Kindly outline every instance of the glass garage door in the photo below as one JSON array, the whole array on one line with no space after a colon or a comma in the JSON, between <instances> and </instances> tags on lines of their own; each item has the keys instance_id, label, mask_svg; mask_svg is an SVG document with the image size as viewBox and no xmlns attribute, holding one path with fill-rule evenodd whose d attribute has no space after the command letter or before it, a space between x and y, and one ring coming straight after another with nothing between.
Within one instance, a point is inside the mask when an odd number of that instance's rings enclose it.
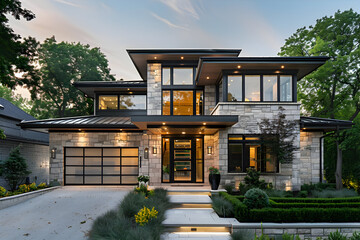
<instances>
[{"instance_id":1,"label":"glass garage door","mask_svg":"<svg viewBox=\"0 0 360 240\"><path fill-rule=\"evenodd\" d=\"M65 178L64 185L118 185L122 184L124 185L137 184L138 168L138 148L125 148L113 147L105 148L73 147L66 147L64 150L64 161L65 167L64 174Z\"/></svg>"}]
</instances>

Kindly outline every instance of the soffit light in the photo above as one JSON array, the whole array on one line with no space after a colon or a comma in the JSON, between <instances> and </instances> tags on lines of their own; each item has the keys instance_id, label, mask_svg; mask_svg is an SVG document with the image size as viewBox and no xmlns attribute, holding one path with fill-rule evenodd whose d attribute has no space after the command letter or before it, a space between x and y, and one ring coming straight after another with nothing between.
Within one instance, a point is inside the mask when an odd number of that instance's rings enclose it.
<instances>
[{"instance_id":1,"label":"soffit light","mask_svg":"<svg viewBox=\"0 0 360 240\"><path fill-rule=\"evenodd\" d=\"M157 58L155 55L154 59L156 60Z\"/></svg>"},{"instance_id":2,"label":"soffit light","mask_svg":"<svg viewBox=\"0 0 360 240\"><path fill-rule=\"evenodd\" d=\"M239 65L236 67L239 69L242 67Z\"/></svg>"},{"instance_id":3,"label":"soffit light","mask_svg":"<svg viewBox=\"0 0 360 240\"><path fill-rule=\"evenodd\" d=\"M284 69L286 67L283 65L282 64L281 69Z\"/></svg>"},{"instance_id":4,"label":"soffit light","mask_svg":"<svg viewBox=\"0 0 360 240\"><path fill-rule=\"evenodd\" d=\"M181 60L185 59L183 58L185 57L181 56Z\"/></svg>"},{"instance_id":5,"label":"soffit light","mask_svg":"<svg viewBox=\"0 0 360 240\"><path fill-rule=\"evenodd\" d=\"M207 75L206 79L210 79L209 75L208 77Z\"/></svg>"},{"instance_id":6,"label":"soffit light","mask_svg":"<svg viewBox=\"0 0 360 240\"><path fill-rule=\"evenodd\" d=\"M165 125L167 123L163 122L162 125Z\"/></svg>"},{"instance_id":7,"label":"soffit light","mask_svg":"<svg viewBox=\"0 0 360 240\"><path fill-rule=\"evenodd\" d=\"M186 134L186 132L182 132L182 134Z\"/></svg>"}]
</instances>

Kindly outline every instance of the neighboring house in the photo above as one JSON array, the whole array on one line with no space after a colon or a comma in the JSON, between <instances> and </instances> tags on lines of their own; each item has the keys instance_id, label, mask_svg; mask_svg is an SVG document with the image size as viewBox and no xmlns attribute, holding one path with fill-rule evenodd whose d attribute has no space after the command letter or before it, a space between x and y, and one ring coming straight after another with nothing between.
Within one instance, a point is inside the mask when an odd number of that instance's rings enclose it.
<instances>
[{"instance_id":1,"label":"neighboring house","mask_svg":"<svg viewBox=\"0 0 360 240\"><path fill-rule=\"evenodd\" d=\"M323 132L352 127L352 123L347 121L306 117L300 117L300 104L297 100L297 82L326 62L328 57L238 57L241 50L235 49L185 49L155 50L128 50L129 55L141 77L141 81L91 82L75 82L74 86L95 101L95 115L87 116L21 122L23 128L36 128L48 130L50 135L50 148L53 153L50 163L50 179L56 179L66 185L99 184L136 184L138 175L149 175L151 185L191 186L208 184L209 166L216 166L220 168L221 176L221 184L232 183L238 184L245 176L246 168L252 167L262 172L262 176L277 188L298 190L303 183L322 181L323 171L321 143ZM279 106L283 107L287 119L298 123L295 145L299 147L292 164L279 164L275 158L262 150L266 149L260 144L258 123L265 118L272 119L277 118Z\"/></svg>"},{"instance_id":2,"label":"neighboring house","mask_svg":"<svg viewBox=\"0 0 360 240\"><path fill-rule=\"evenodd\" d=\"M0 129L3 129L6 136L6 139L0 139L0 163L9 157L11 150L21 144L20 152L26 160L28 166L28 170L31 171L30 177L30 181L38 183L49 181L49 134L31 130L23 129L18 125L22 120L31 121L36 120L36 119L8 101L0 97ZM7 186L5 181L0 176L0 186Z\"/></svg>"}]
</instances>

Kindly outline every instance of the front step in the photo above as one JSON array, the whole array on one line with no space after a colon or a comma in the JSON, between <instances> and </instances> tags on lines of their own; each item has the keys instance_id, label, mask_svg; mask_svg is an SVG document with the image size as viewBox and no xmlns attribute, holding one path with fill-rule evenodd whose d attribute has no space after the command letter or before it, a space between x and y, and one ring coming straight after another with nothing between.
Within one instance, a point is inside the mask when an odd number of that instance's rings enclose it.
<instances>
[{"instance_id":1,"label":"front step","mask_svg":"<svg viewBox=\"0 0 360 240\"><path fill-rule=\"evenodd\" d=\"M177 189L173 188L168 190L168 195L205 195L210 196L210 190L204 189Z\"/></svg>"},{"instance_id":2,"label":"front step","mask_svg":"<svg viewBox=\"0 0 360 240\"><path fill-rule=\"evenodd\" d=\"M231 231L231 223L230 225L222 226L208 224L188 226L184 226L184 224L183 224L180 226L172 225L168 225L164 224L165 230L167 232L174 232L179 233L177 232L200 233L217 232L230 233Z\"/></svg>"}]
</instances>

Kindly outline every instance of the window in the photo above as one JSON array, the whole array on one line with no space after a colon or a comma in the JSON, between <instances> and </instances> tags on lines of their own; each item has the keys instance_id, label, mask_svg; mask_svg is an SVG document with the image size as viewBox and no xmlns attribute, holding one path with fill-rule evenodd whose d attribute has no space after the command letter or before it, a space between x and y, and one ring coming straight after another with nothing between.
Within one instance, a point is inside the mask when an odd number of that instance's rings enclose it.
<instances>
[{"instance_id":1,"label":"window","mask_svg":"<svg viewBox=\"0 0 360 240\"><path fill-rule=\"evenodd\" d=\"M260 101L260 76L258 75L245 75L245 101Z\"/></svg>"},{"instance_id":2,"label":"window","mask_svg":"<svg viewBox=\"0 0 360 240\"><path fill-rule=\"evenodd\" d=\"M196 91L196 115L203 115L203 91Z\"/></svg>"},{"instance_id":3,"label":"window","mask_svg":"<svg viewBox=\"0 0 360 240\"><path fill-rule=\"evenodd\" d=\"M193 115L193 91L173 91L173 115Z\"/></svg>"},{"instance_id":4,"label":"window","mask_svg":"<svg viewBox=\"0 0 360 240\"><path fill-rule=\"evenodd\" d=\"M173 85L193 85L193 68L173 68Z\"/></svg>"},{"instance_id":5,"label":"window","mask_svg":"<svg viewBox=\"0 0 360 240\"><path fill-rule=\"evenodd\" d=\"M277 76L275 75L264 75L263 78L263 97L264 101L277 101Z\"/></svg>"},{"instance_id":6,"label":"window","mask_svg":"<svg viewBox=\"0 0 360 240\"><path fill-rule=\"evenodd\" d=\"M169 67L167 68L163 68L162 71L162 84L165 85L170 85L171 83L171 72Z\"/></svg>"},{"instance_id":7,"label":"window","mask_svg":"<svg viewBox=\"0 0 360 240\"><path fill-rule=\"evenodd\" d=\"M232 75L228 76L228 92L227 101L234 102L238 101L242 101L242 75L235 75L231 76Z\"/></svg>"},{"instance_id":8,"label":"window","mask_svg":"<svg viewBox=\"0 0 360 240\"><path fill-rule=\"evenodd\" d=\"M280 101L292 101L292 76L280 76Z\"/></svg>"},{"instance_id":9,"label":"window","mask_svg":"<svg viewBox=\"0 0 360 240\"><path fill-rule=\"evenodd\" d=\"M162 93L162 115L203 115L203 90L163 90Z\"/></svg>"},{"instance_id":10,"label":"window","mask_svg":"<svg viewBox=\"0 0 360 240\"><path fill-rule=\"evenodd\" d=\"M253 168L259 171L266 173L273 173L278 172L278 163L273 155L268 147L262 143L260 138L256 136L236 135L229 135L228 138L229 147L228 148L228 173L239 173L246 172L246 168Z\"/></svg>"},{"instance_id":11,"label":"window","mask_svg":"<svg viewBox=\"0 0 360 240\"><path fill-rule=\"evenodd\" d=\"M117 95L111 96L113 95L109 95L105 96L99 96L99 109L102 110L114 110L118 109L118 97Z\"/></svg>"},{"instance_id":12,"label":"window","mask_svg":"<svg viewBox=\"0 0 360 240\"><path fill-rule=\"evenodd\" d=\"M162 98L162 115L170 115L170 106L171 108L170 104L171 98L170 100L171 94L170 96L170 91L163 91L162 94L163 95Z\"/></svg>"}]
</instances>

